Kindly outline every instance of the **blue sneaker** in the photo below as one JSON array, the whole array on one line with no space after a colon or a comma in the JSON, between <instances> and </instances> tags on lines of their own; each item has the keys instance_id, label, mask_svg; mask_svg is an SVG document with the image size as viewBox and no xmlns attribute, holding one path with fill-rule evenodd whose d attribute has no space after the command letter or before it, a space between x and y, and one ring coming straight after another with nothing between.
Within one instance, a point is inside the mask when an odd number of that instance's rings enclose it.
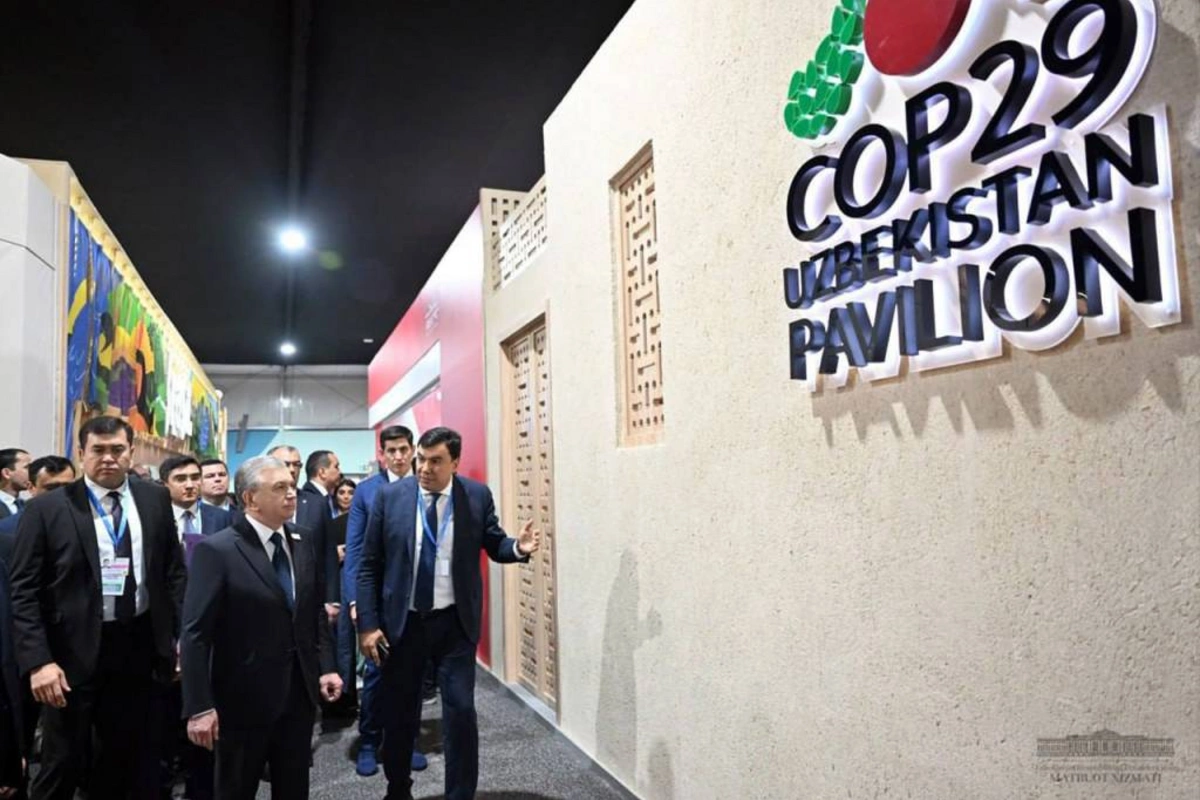
<instances>
[{"instance_id":1,"label":"blue sneaker","mask_svg":"<svg viewBox=\"0 0 1200 800\"><path fill-rule=\"evenodd\" d=\"M428 761L425 755L415 750L414 750L412 755L411 764L411 770L416 771L424 771L428 766Z\"/></svg>"},{"instance_id":2,"label":"blue sneaker","mask_svg":"<svg viewBox=\"0 0 1200 800\"><path fill-rule=\"evenodd\" d=\"M372 776L378 772L378 765L375 746L363 744L361 745L357 756L356 767L357 774L364 777Z\"/></svg>"}]
</instances>

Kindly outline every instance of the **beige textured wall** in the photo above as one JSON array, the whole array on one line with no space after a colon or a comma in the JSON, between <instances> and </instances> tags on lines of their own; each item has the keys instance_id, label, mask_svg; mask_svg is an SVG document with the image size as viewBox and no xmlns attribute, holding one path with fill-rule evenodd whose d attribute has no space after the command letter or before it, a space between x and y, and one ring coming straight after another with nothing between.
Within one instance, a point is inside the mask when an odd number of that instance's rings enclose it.
<instances>
[{"instance_id":1,"label":"beige textured wall","mask_svg":"<svg viewBox=\"0 0 1200 800\"><path fill-rule=\"evenodd\" d=\"M546 254L487 305L491 474L499 489L497 341L548 306L554 394L562 729L643 798L964 798L1121 797L1193 798L1200 783L1200 392L1200 336L1196 328L1200 232L1200 3L1163 0L1158 50L1134 104L1170 106L1185 323L1153 332L1134 322L1119 339L1071 344L1047 354L1017 352L995 361L814 397L786 378L786 324L778 273L798 253L782 219L788 181L808 151L782 129L781 108L790 74L816 48L833 0L639 0L545 126L550 242ZM667 430L658 447L616 448L614 281L608 181L651 139L657 173ZM1126 786L1056 786L1036 771L1035 739L1100 729L1177 739L1176 772L1141 794Z\"/></svg>"}]
</instances>

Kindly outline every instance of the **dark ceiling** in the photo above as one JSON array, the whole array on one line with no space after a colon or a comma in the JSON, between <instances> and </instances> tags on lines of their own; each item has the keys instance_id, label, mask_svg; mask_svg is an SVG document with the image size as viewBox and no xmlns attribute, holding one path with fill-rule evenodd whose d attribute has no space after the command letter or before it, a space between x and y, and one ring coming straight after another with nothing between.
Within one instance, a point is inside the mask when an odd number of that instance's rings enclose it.
<instances>
[{"instance_id":1,"label":"dark ceiling","mask_svg":"<svg viewBox=\"0 0 1200 800\"><path fill-rule=\"evenodd\" d=\"M68 161L156 297L202 362L279 363L278 345L289 335L300 349L292 363L366 363L398 321L477 202L479 188L528 189L543 172L541 126L633 0L489 2L485 0L255 0L251 2L90 1L13 3L5 12L6 43L0 50L0 154ZM314 253L289 259L275 247L275 233L293 210L312 231Z\"/></svg>"}]
</instances>

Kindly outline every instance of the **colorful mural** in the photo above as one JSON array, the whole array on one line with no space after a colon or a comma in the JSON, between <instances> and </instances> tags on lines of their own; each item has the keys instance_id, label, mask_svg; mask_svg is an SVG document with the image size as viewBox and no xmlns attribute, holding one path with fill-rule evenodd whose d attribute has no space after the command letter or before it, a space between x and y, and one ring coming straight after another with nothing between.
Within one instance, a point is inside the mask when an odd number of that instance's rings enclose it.
<instances>
[{"instance_id":1,"label":"colorful mural","mask_svg":"<svg viewBox=\"0 0 1200 800\"><path fill-rule=\"evenodd\" d=\"M103 413L124 416L138 434L173 450L187 451L201 457L220 456L220 399L193 370L190 355L170 345L167 333L146 307L138 291L124 277L76 214L72 211L68 295L66 379L66 443L69 456L76 440L76 432L85 418Z\"/></svg>"}]
</instances>

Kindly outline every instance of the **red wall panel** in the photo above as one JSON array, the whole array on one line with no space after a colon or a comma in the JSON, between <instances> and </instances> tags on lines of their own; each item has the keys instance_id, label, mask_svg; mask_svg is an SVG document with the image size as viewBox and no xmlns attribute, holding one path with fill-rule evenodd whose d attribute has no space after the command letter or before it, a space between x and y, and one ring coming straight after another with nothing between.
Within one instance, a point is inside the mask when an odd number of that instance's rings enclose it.
<instances>
[{"instance_id":1,"label":"red wall panel","mask_svg":"<svg viewBox=\"0 0 1200 800\"><path fill-rule=\"evenodd\" d=\"M439 386L442 424L458 431L464 439L459 474L486 483L485 390L483 344L483 318L484 234L481 212L477 207L448 249L428 281L372 361L368 371L368 406L374 406L436 343L440 342L441 366ZM490 645L488 611L488 574L484 554L482 628L477 655L485 663L490 664ZM388 417L401 409L380 409Z\"/></svg>"}]
</instances>

